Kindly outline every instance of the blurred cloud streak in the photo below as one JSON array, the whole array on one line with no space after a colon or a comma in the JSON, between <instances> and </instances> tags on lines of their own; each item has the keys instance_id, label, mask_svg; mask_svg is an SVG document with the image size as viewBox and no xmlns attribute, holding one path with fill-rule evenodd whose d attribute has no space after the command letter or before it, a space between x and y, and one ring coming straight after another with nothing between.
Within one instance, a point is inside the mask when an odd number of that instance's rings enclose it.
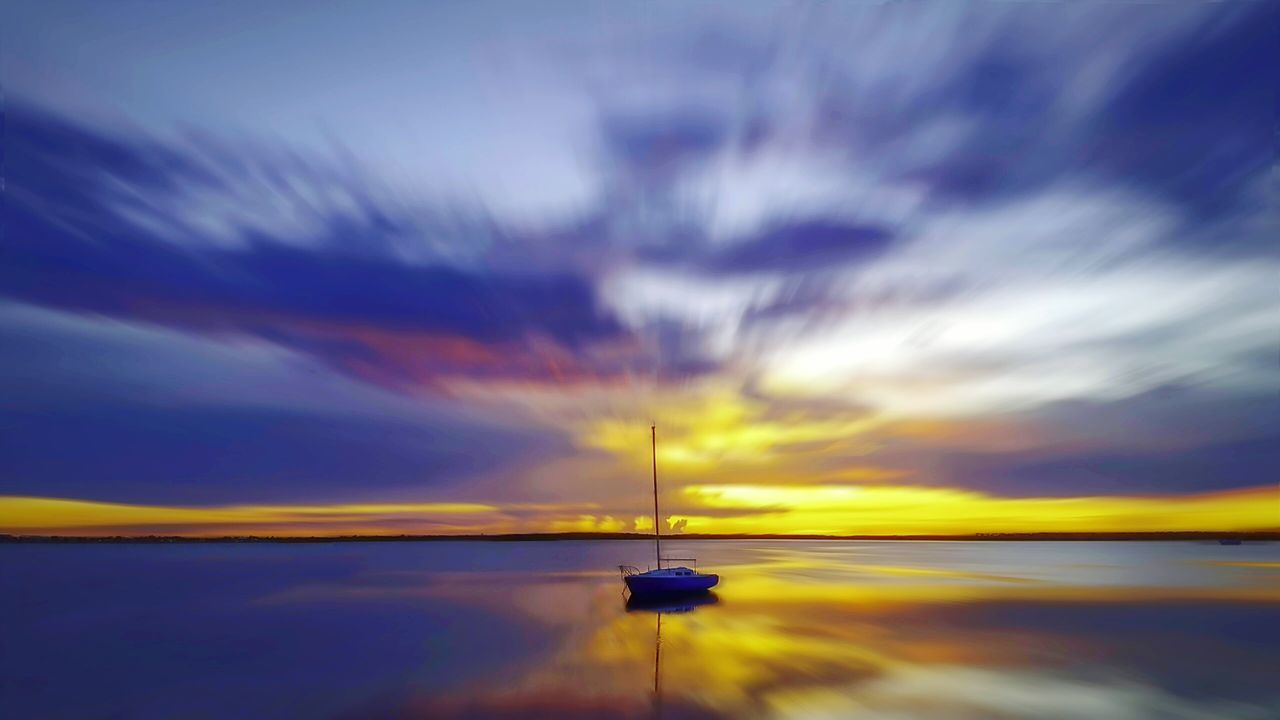
<instances>
[{"instance_id":1,"label":"blurred cloud streak","mask_svg":"<svg viewBox=\"0 0 1280 720\"><path fill-rule=\"evenodd\" d=\"M367 12L330 8L284 24L273 9L194 4L166 14L126 3L108 12L74 3L18 4L5 35L6 194L0 332L12 341L3 393L21 400L0 492L104 500L207 503L396 501L557 502L570 495L596 508L544 521L626 527L644 505L635 481L645 421L658 419L675 489L730 484L866 482L1036 499L1194 493L1268 487L1277 437L1275 397L1277 214L1268 202L1277 60L1275 4L1040 5L648 3L624 10L565 1L534 10L502 2L420 8L385 2ZM175 491L168 479L194 463L208 465ZM1095 413L1111 432L1083 433ZM206 462L221 441L238 451Z\"/></svg>"}]
</instances>

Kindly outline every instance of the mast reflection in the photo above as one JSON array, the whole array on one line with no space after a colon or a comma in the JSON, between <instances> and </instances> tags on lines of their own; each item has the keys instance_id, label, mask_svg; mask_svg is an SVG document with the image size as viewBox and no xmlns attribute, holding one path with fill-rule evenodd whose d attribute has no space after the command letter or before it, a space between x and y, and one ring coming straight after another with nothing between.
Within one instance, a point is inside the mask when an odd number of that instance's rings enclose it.
<instances>
[{"instance_id":1,"label":"mast reflection","mask_svg":"<svg viewBox=\"0 0 1280 720\"><path fill-rule=\"evenodd\" d=\"M640 612L650 612L656 616L652 716L655 720L662 717L661 664L661 649L662 615L667 614L679 614L690 613L700 607L717 604L720 598L713 592L706 592L697 594L677 597L645 598L632 595L626 599L626 609L627 613Z\"/></svg>"}]
</instances>

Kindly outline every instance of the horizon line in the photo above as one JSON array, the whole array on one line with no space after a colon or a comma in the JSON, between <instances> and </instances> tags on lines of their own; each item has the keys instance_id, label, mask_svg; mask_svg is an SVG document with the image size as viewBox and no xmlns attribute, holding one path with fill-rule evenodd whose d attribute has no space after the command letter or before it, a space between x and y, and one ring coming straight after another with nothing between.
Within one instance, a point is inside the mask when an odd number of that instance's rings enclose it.
<instances>
[{"instance_id":1,"label":"horizon line","mask_svg":"<svg viewBox=\"0 0 1280 720\"><path fill-rule=\"evenodd\" d=\"M651 540L655 534L627 532L549 532L541 533L399 534L301 535L226 535L210 536L186 535L36 535L0 533L0 543L233 543L274 542L281 543L459 541L555 541L578 540ZM670 539L707 540L912 540L993 541L1046 540L1075 541L1136 540L1205 540L1230 539L1280 541L1280 528L1268 530L1129 531L1115 532L1060 532L1054 531L945 534L931 533L899 534L874 534L682 533L661 536Z\"/></svg>"}]
</instances>

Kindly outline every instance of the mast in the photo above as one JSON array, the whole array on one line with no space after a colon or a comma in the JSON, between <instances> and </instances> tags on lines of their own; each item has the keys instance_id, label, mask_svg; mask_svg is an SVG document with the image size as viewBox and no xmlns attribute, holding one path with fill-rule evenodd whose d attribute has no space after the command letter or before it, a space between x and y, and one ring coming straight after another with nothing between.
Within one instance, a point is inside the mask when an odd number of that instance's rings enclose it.
<instances>
[{"instance_id":1,"label":"mast","mask_svg":"<svg viewBox=\"0 0 1280 720\"><path fill-rule=\"evenodd\" d=\"M656 465L656 423L651 423L652 466L654 499L654 519L655 541L655 551L658 569L661 569L660 529L659 520L658 491Z\"/></svg>"}]
</instances>

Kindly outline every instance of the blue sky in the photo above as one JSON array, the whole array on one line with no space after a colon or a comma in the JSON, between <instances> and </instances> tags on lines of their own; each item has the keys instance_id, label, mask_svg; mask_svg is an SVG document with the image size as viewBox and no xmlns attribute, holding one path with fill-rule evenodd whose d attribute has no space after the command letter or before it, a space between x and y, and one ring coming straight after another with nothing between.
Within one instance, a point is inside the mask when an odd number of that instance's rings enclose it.
<instances>
[{"instance_id":1,"label":"blue sky","mask_svg":"<svg viewBox=\"0 0 1280 720\"><path fill-rule=\"evenodd\" d=\"M632 528L643 512L646 421L660 422L674 527L859 529L862 519L804 518L810 494L840 487L965 492L984 503L1018 499L1203 496L1239 490L1276 507L1278 317L1274 150L1278 47L1275 3L1057 4L977 3L340 3L18 3L7 6L3 40L5 205L0 307L6 425L0 444L0 495L163 507L385 503L485 503L483 517L379 512L374 527L432 529ZM730 505L717 487L765 488Z\"/></svg>"}]
</instances>

